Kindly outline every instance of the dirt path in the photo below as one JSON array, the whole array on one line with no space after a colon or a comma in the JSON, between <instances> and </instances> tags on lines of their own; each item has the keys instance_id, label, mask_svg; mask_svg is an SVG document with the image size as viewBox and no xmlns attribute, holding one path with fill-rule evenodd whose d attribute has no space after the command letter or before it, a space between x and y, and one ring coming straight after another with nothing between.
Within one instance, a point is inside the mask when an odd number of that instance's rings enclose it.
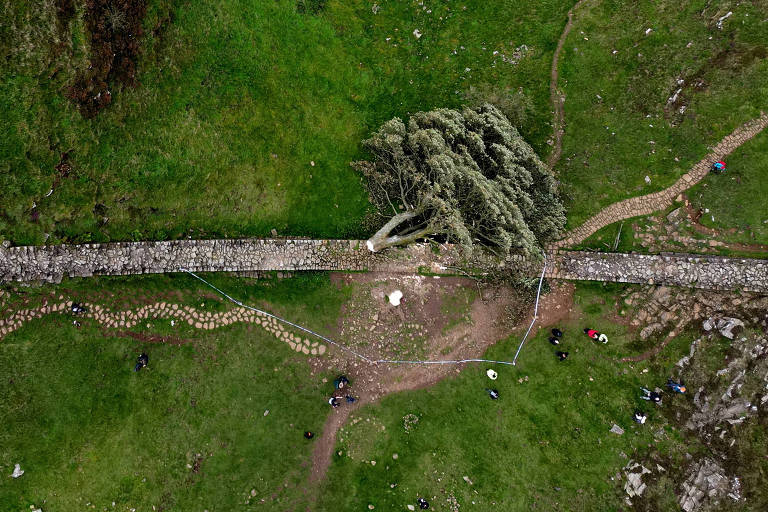
<instances>
[{"instance_id":1,"label":"dirt path","mask_svg":"<svg viewBox=\"0 0 768 512\"><path fill-rule=\"evenodd\" d=\"M387 307L392 314L385 321L410 324L423 323L428 326L429 333L425 343L426 351L424 358L430 360L462 359L481 356L488 347L506 335L512 327L507 309L521 304L521 299L510 289L500 289L483 300L475 298L470 307L467 321L452 327L445 325L446 315L439 315L440 307L436 307L434 300L436 293L434 282L422 282L406 292L404 303L419 292L416 287L430 286L419 304L408 309L399 310ZM330 350L326 357L313 360L316 370L333 369L348 375L352 382L352 390L359 400L351 406L344 404L332 412L324 426L322 435L316 442L312 458L311 482L317 491L317 484L322 481L333 458L338 430L344 426L351 413L359 407L376 401L391 393L424 388L434 384L450 375L459 373L465 365L400 365L370 364L351 358L337 350ZM449 294L456 290L467 287L474 289L474 281L456 278L441 278L440 287ZM347 274L344 279L364 282L377 279L369 274ZM373 356L373 352L387 348L368 345L366 355ZM522 314L514 317L514 322L518 324ZM386 279L405 279L401 276Z\"/></svg>"},{"instance_id":2,"label":"dirt path","mask_svg":"<svg viewBox=\"0 0 768 512\"><path fill-rule=\"evenodd\" d=\"M562 137L564 133L564 112L565 94L558 90L559 70L558 72L559 60L565 41L571 30L574 11L580 7L586 0L580 0L567 12L568 20L560 37L555 51L553 57L550 78L550 91L551 101L554 109L552 125L553 125L553 148L547 160L548 167L552 168L556 165L560 158L562 153Z\"/></svg>"},{"instance_id":3,"label":"dirt path","mask_svg":"<svg viewBox=\"0 0 768 512\"><path fill-rule=\"evenodd\" d=\"M700 161L674 184L668 188L658 192L628 199L615 203L605 208L578 227L567 233L563 239L551 245L549 249L558 249L570 247L581 242L600 229L616 222L638 216L647 215L672 205L675 198L700 181L708 174L712 162L720 160L759 133L768 125L768 114L763 112L759 118L752 120L739 127L717 144L707 156Z\"/></svg>"}]
</instances>

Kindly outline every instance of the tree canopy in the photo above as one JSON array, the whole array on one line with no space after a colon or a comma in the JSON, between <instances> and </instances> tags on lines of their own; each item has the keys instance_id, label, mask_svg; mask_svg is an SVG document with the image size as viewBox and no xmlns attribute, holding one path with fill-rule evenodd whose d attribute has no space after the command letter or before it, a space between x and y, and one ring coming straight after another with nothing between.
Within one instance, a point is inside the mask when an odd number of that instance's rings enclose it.
<instances>
[{"instance_id":1,"label":"tree canopy","mask_svg":"<svg viewBox=\"0 0 768 512\"><path fill-rule=\"evenodd\" d=\"M373 155L373 160L353 163L367 178L372 201L383 215L392 217L368 241L368 249L375 251L425 238L438 237L458 244L470 251L477 243L503 255L513 252L531 255L540 255L544 244L556 238L565 225L565 210L557 195L553 174L500 111L490 104L461 110L441 109L413 114L406 125L399 117L388 121L363 144Z\"/></svg>"}]
</instances>

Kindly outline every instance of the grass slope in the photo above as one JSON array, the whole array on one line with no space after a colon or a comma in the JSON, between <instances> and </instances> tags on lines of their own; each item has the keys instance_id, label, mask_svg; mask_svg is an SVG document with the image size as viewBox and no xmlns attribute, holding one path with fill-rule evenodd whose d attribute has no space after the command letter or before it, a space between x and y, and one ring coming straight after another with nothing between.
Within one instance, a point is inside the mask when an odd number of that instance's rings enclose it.
<instances>
[{"instance_id":1,"label":"grass slope","mask_svg":"<svg viewBox=\"0 0 768 512\"><path fill-rule=\"evenodd\" d=\"M732 242L768 244L768 203L765 199L768 195L768 133L761 133L754 139L743 146L727 159L728 171L723 175L710 175L687 194L694 205L709 211L701 217L700 222L706 226L719 230L718 239Z\"/></svg>"},{"instance_id":2,"label":"grass slope","mask_svg":"<svg viewBox=\"0 0 768 512\"><path fill-rule=\"evenodd\" d=\"M620 509L623 500L613 477L627 462L627 456L651 445L665 453L679 438L655 408L639 399L639 386L662 385L674 357L687 347L677 342L653 363L619 364L611 359L644 349L615 317L614 299L622 287L581 284L577 287L575 314L560 327L567 333L560 350L570 351L570 358L561 364L554 355L555 348L547 342L548 329L529 341L517 367L498 367L498 381L491 383L481 366L466 368L460 375L428 389L391 396L355 415L362 419L342 432L326 488L319 510L361 510L370 504L382 510L403 510L420 496L428 499L436 510L458 510L450 505L457 501L461 508L512 511L532 509L581 511ZM487 358L508 359L515 349L519 338L513 337L488 350ZM609 345L596 345L580 332L587 326L597 327L610 336ZM630 419L635 407L649 411L649 422L640 428ZM488 399L484 387L497 387L501 396L497 402ZM420 419L408 433L404 428L404 420L409 413ZM608 432L614 422L627 430L621 437Z\"/></svg>"},{"instance_id":3,"label":"grass slope","mask_svg":"<svg viewBox=\"0 0 768 512\"><path fill-rule=\"evenodd\" d=\"M759 115L760 110L768 110L768 47L768 23L764 22L768 4L765 0L750 2L696 0L643 2L607 1L585 3L565 44L561 67L561 85L566 93L565 116L567 125L563 143L563 156L558 167L569 208L569 226L576 226L603 207L618 200L659 190L671 184L708 152L706 146L717 142L740 124ZM682 85L682 90L674 103L667 102ZM733 13L718 27L718 20L729 11Z\"/></svg>"},{"instance_id":4,"label":"grass slope","mask_svg":"<svg viewBox=\"0 0 768 512\"><path fill-rule=\"evenodd\" d=\"M448 2L382 1L376 15L368 1L328 1L317 15L297 13L295 1L253 2L238 0L191 2L168 0L151 3L145 22L144 56L139 64L138 88L113 91L113 104L92 120L84 120L62 95L76 69L87 66L86 36L80 16L58 31L53 4L40 1L12 4L5 0L11 23L1 31L0 115L4 136L0 142L0 235L16 243L71 242L225 236L266 235L275 227L280 233L330 238L365 235L361 222L368 207L364 185L348 163L364 156L359 143L386 119L436 107L457 107L469 85L489 84L523 90L536 104L526 136L542 151L549 133L548 66L569 5L549 0L532 5L521 0ZM55 166L66 151L74 171L47 196L56 179ZM506 62L522 44L530 49L517 64Z\"/></svg>"},{"instance_id":5,"label":"grass slope","mask_svg":"<svg viewBox=\"0 0 768 512\"><path fill-rule=\"evenodd\" d=\"M193 342L179 347L113 338L86 321L76 330L68 317L55 315L32 322L0 342L0 377L5 391L0 395L0 462L4 482L0 487L0 508L28 509L31 504L54 510L111 509L154 510L228 510L261 500L277 508L302 498L301 488L309 473L311 446L302 436L304 430L320 431L328 410L325 401L326 388L317 376L310 378L307 360L261 329L238 324L203 334L183 326L164 328ZM323 275L282 282L269 282L249 288L252 301L267 293L275 309L315 328L322 326L312 318L335 319L341 296ZM174 279L142 279L149 289L181 281L183 287L196 288L190 278ZM143 350L150 355L150 367L135 374L131 371L136 358ZM216 283L246 296L246 290L234 280L219 277ZM8 478L16 462L26 471L20 479ZM121 287L112 280L109 290L130 293L133 286ZM164 331L159 324L149 332Z\"/></svg>"}]
</instances>

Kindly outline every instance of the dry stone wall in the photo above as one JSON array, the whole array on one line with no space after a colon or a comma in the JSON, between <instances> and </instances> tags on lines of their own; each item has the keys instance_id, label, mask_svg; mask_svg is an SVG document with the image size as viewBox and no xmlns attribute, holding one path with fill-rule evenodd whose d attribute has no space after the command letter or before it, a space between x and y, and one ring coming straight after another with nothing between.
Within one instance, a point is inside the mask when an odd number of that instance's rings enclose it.
<instances>
[{"instance_id":1,"label":"dry stone wall","mask_svg":"<svg viewBox=\"0 0 768 512\"><path fill-rule=\"evenodd\" d=\"M456 247L442 246L437 252L429 244L418 244L374 254L367 250L363 241L351 240L312 240L242 239L238 240L199 240L0 248L0 282L59 282L66 277L87 277L95 275L124 275L175 272L185 269L196 272L323 271L375 271L399 273L420 273L450 274L465 263ZM736 290L768 292L768 260L762 260L675 254L655 255L554 251L549 253L546 276L553 279L580 280L659 284L721 290ZM542 262L520 258L513 258L505 262L505 266L522 275L537 277L542 269Z\"/></svg>"},{"instance_id":2,"label":"dry stone wall","mask_svg":"<svg viewBox=\"0 0 768 512\"><path fill-rule=\"evenodd\" d=\"M560 252L552 255L553 264L551 271L546 272L549 278L571 280L585 280L670 285L686 287L719 290L737 290L763 293L768 292L768 260L749 259L679 254L651 255L610 253Z\"/></svg>"}]
</instances>

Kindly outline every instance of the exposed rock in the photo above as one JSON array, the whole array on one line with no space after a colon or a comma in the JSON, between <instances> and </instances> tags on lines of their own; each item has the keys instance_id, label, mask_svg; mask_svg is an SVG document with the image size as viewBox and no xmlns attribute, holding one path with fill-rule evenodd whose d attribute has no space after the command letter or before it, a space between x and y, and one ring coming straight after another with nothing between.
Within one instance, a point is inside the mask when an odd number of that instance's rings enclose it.
<instances>
[{"instance_id":1,"label":"exposed rock","mask_svg":"<svg viewBox=\"0 0 768 512\"><path fill-rule=\"evenodd\" d=\"M639 335L642 340L646 340L653 334L662 330L664 326L660 323L653 323L648 325L641 330Z\"/></svg>"},{"instance_id":2,"label":"exposed rock","mask_svg":"<svg viewBox=\"0 0 768 512\"><path fill-rule=\"evenodd\" d=\"M611 432L618 435L622 435L624 432L624 431L621 427L614 423L610 430L610 432Z\"/></svg>"},{"instance_id":3,"label":"exposed rock","mask_svg":"<svg viewBox=\"0 0 768 512\"><path fill-rule=\"evenodd\" d=\"M685 218L682 212L682 208L678 207L671 212L666 217L668 221L674 225L678 224L682 220Z\"/></svg>"},{"instance_id":4,"label":"exposed rock","mask_svg":"<svg viewBox=\"0 0 768 512\"><path fill-rule=\"evenodd\" d=\"M24 474L24 470L20 469L20 464L15 464L14 469L11 476L14 478L18 478L22 476Z\"/></svg>"},{"instance_id":5,"label":"exposed rock","mask_svg":"<svg viewBox=\"0 0 768 512\"><path fill-rule=\"evenodd\" d=\"M626 484L625 485L625 491L629 497L641 496L647 487L645 483L642 482L643 475L651 473L651 471L640 464L631 460L623 470L625 473Z\"/></svg>"},{"instance_id":6,"label":"exposed rock","mask_svg":"<svg viewBox=\"0 0 768 512\"><path fill-rule=\"evenodd\" d=\"M682 483L679 501L681 508L686 512L692 512L699 509L705 503L716 504L719 499L729 494L740 496L740 485L737 478L729 479L720 465L714 459L706 458L691 466L688 471L686 480Z\"/></svg>"},{"instance_id":7,"label":"exposed rock","mask_svg":"<svg viewBox=\"0 0 768 512\"><path fill-rule=\"evenodd\" d=\"M735 318L725 317L717 322L717 328L721 335L729 339L734 339L736 335L743 329L744 323L739 319ZM736 328L737 332L733 332Z\"/></svg>"}]
</instances>

